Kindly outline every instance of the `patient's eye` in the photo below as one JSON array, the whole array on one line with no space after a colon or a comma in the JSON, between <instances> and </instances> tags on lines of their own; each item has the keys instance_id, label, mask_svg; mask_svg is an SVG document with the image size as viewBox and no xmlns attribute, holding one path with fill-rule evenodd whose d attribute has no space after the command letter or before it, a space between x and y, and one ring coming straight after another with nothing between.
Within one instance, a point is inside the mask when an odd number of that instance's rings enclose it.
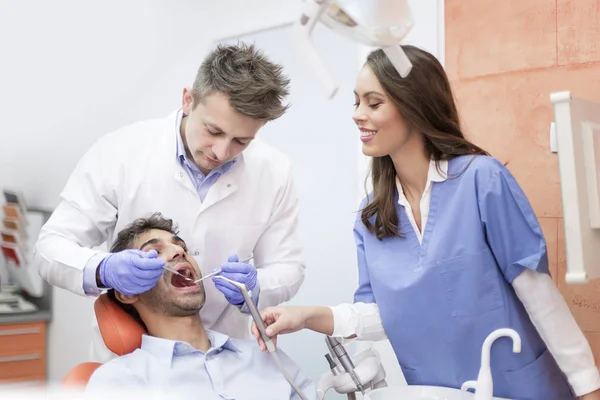
<instances>
[{"instance_id":1,"label":"patient's eye","mask_svg":"<svg viewBox=\"0 0 600 400\"><path fill-rule=\"evenodd\" d=\"M152 245L154 246L147 246L149 247L145 250L148 251L155 250L159 254L161 253L163 249L162 246L156 245Z\"/></svg>"}]
</instances>

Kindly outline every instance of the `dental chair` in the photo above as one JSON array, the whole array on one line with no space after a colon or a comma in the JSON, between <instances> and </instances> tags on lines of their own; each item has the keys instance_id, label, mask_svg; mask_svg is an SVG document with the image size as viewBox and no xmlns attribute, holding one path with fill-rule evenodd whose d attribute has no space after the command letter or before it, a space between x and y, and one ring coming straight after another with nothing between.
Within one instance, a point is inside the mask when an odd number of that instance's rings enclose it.
<instances>
[{"instance_id":1,"label":"dental chair","mask_svg":"<svg viewBox=\"0 0 600 400\"><path fill-rule=\"evenodd\" d=\"M119 356L130 353L137 349L141 346L142 335L146 333L142 326L138 323L117 304L109 298L107 294L102 294L96 300L94 304L94 309L99 328L104 342L108 349ZM62 387L85 386L96 369L103 364L95 362L85 362L74 367L63 380Z\"/></svg>"}]
</instances>

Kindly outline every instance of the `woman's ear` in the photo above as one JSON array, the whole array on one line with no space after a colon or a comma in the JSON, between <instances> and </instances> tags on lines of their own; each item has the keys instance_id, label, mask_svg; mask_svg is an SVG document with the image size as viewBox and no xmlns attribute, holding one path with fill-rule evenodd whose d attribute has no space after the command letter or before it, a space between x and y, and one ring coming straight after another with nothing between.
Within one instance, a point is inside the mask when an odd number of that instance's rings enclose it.
<instances>
[{"instance_id":1,"label":"woman's ear","mask_svg":"<svg viewBox=\"0 0 600 400\"><path fill-rule=\"evenodd\" d=\"M115 298L120 302L126 304L132 304L136 303L139 299L139 295L126 295L122 293L115 290Z\"/></svg>"}]
</instances>

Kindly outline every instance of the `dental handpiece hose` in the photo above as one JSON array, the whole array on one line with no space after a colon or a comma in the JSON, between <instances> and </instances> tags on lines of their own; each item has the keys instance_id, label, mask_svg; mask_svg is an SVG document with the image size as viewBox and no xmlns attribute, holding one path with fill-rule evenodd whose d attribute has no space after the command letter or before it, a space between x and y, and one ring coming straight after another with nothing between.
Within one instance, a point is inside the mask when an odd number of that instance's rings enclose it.
<instances>
[{"instance_id":1,"label":"dental handpiece hose","mask_svg":"<svg viewBox=\"0 0 600 400\"><path fill-rule=\"evenodd\" d=\"M342 344L339 340L329 336L326 337L326 338L331 348L340 362L340 363L344 369L350 376L357 387L357 389L361 391L362 394L365 394L365 390L358 377L355 372L355 367L353 363Z\"/></svg>"},{"instance_id":2,"label":"dental handpiece hose","mask_svg":"<svg viewBox=\"0 0 600 400\"><path fill-rule=\"evenodd\" d=\"M240 289L253 319L266 346L269 352L286 379L302 400L307 400L307 398L298 386L285 368L276 350L276 347L271 338L266 333L266 327L258 310L251 296L250 292L245 285L231 280L217 274L215 278L223 279Z\"/></svg>"}]
</instances>

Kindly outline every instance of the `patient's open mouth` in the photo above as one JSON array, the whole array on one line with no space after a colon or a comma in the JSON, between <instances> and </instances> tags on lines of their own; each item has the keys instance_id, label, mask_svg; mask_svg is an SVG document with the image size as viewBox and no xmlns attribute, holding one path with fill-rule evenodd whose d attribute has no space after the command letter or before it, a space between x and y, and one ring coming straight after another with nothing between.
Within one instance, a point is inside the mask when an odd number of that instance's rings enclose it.
<instances>
[{"instance_id":1,"label":"patient's open mouth","mask_svg":"<svg viewBox=\"0 0 600 400\"><path fill-rule=\"evenodd\" d=\"M191 279L191 281L186 279L180 275L174 274L171 275L171 283L174 287L179 288L197 287L198 285L192 281L196 280L196 276L191 266L187 263L180 263L174 267L175 270L187 278Z\"/></svg>"}]
</instances>

